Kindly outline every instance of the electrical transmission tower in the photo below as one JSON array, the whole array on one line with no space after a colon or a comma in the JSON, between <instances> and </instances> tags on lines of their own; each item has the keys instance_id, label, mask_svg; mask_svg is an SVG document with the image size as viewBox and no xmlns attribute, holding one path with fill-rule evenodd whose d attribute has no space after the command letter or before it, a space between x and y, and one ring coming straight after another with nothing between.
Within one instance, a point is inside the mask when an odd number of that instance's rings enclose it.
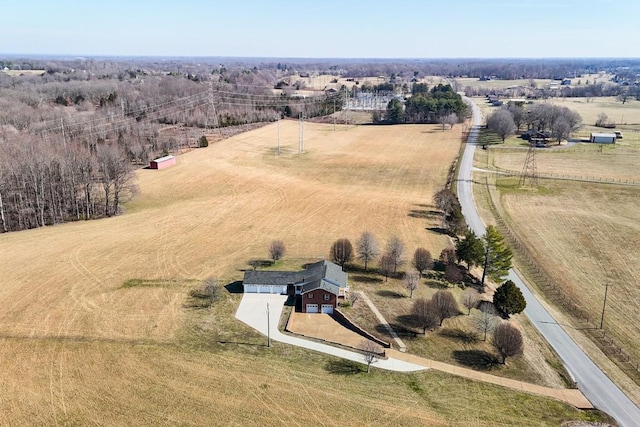
<instances>
[{"instance_id":1,"label":"electrical transmission tower","mask_svg":"<svg viewBox=\"0 0 640 427\"><path fill-rule=\"evenodd\" d=\"M213 83L211 80L209 83L209 94L208 92L209 101L211 109L211 114L213 121L213 125L219 135L221 134L219 126L218 118L214 99ZM206 130L208 124L206 122L205 124L205 128Z\"/></svg>"},{"instance_id":2,"label":"electrical transmission tower","mask_svg":"<svg viewBox=\"0 0 640 427\"><path fill-rule=\"evenodd\" d=\"M526 180L529 179L529 183L531 187L538 187L538 174L536 160L536 151L535 144L530 144L526 157L522 171L520 175L518 186L522 187L526 185Z\"/></svg>"}]
</instances>

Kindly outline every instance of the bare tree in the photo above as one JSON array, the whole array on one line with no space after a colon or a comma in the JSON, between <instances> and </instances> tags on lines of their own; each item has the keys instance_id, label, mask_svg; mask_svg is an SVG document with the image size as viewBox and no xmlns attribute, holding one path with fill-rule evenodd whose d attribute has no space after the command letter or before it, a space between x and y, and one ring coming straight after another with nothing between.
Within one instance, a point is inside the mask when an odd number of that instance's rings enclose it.
<instances>
[{"instance_id":1,"label":"bare tree","mask_svg":"<svg viewBox=\"0 0 640 427\"><path fill-rule=\"evenodd\" d=\"M437 209L441 210L446 217L454 208L459 203L454 193L448 188L445 188L440 190L434 194L433 199Z\"/></svg>"},{"instance_id":2,"label":"bare tree","mask_svg":"<svg viewBox=\"0 0 640 427\"><path fill-rule=\"evenodd\" d=\"M495 327L492 339L492 344L502 359L501 363L505 365L506 358L518 356L523 353L524 346L522 334L519 329L506 322L502 322Z\"/></svg>"},{"instance_id":3,"label":"bare tree","mask_svg":"<svg viewBox=\"0 0 640 427\"><path fill-rule=\"evenodd\" d=\"M597 120L595 124L595 126L600 127L606 127L609 123L609 119L606 113L603 112L598 114Z\"/></svg>"},{"instance_id":4,"label":"bare tree","mask_svg":"<svg viewBox=\"0 0 640 427\"><path fill-rule=\"evenodd\" d=\"M623 86L620 90L620 93L616 96L617 100L621 101L623 105L624 105L631 96L630 92L629 92L628 88L624 87Z\"/></svg>"},{"instance_id":5,"label":"bare tree","mask_svg":"<svg viewBox=\"0 0 640 427\"><path fill-rule=\"evenodd\" d=\"M444 277L446 281L455 285L461 283L464 277L462 271L462 267L456 264L447 264L445 267L445 272Z\"/></svg>"},{"instance_id":6,"label":"bare tree","mask_svg":"<svg viewBox=\"0 0 640 427\"><path fill-rule=\"evenodd\" d=\"M356 243L358 257L364 264L365 271L367 271L368 263L376 258L379 254L379 246L377 240L373 234L373 233L366 231L361 234Z\"/></svg>"},{"instance_id":7,"label":"bare tree","mask_svg":"<svg viewBox=\"0 0 640 427\"><path fill-rule=\"evenodd\" d=\"M337 240L332 244L331 249L331 259L340 265L344 269L345 264L349 262L353 259L353 248L351 243L347 238L342 238Z\"/></svg>"},{"instance_id":8,"label":"bare tree","mask_svg":"<svg viewBox=\"0 0 640 427\"><path fill-rule=\"evenodd\" d=\"M418 271L421 278L424 271L431 269L433 266L433 259L430 251L424 248L417 248L414 253L413 257L412 262L413 267Z\"/></svg>"},{"instance_id":9,"label":"bare tree","mask_svg":"<svg viewBox=\"0 0 640 427\"><path fill-rule=\"evenodd\" d=\"M248 264L253 268L251 269L255 270L260 266L262 262L258 259L250 259L248 262Z\"/></svg>"},{"instance_id":10,"label":"bare tree","mask_svg":"<svg viewBox=\"0 0 640 427\"><path fill-rule=\"evenodd\" d=\"M443 320L455 316L459 314L459 310L455 299L452 293L448 291L441 290L436 292L433 296L431 300L435 310L440 326L442 326Z\"/></svg>"},{"instance_id":11,"label":"bare tree","mask_svg":"<svg viewBox=\"0 0 640 427\"><path fill-rule=\"evenodd\" d=\"M418 286L420 279L421 275L417 272L410 272L405 275L405 288L410 291L410 298L412 298L413 292Z\"/></svg>"},{"instance_id":12,"label":"bare tree","mask_svg":"<svg viewBox=\"0 0 640 427\"><path fill-rule=\"evenodd\" d=\"M499 321L499 319L497 316L497 311L492 304L489 303L481 305L480 314L474 317L473 321L476 328L477 329L484 334L483 341L486 341L487 333L492 332Z\"/></svg>"},{"instance_id":13,"label":"bare tree","mask_svg":"<svg viewBox=\"0 0 640 427\"><path fill-rule=\"evenodd\" d=\"M269 252L270 256L274 262L275 262L282 258L286 252L286 248L282 240L274 240L270 243L269 248Z\"/></svg>"},{"instance_id":14,"label":"bare tree","mask_svg":"<svg viewBox=\"0 0 640 427\"><path fill-rule=\"evenodd\" d=\"M459 122L459 118L457 114L453 113L451 113L446 116L445 123L452 129L456 123L457 124Z\"/></svg>"},{"instance_id":15,"label":"bare tree","mask_svg":"<svg viewBox=\"0 0 640 427\"><path fill-rule=\"evenodd\" d=\"M514 134L517 128L514 122L512 114L507 110L501 108L493 113L492 115L487 118L487 128L498 135L502 140L503 144L506 138Z\"/></svg>"},{"instance_id":16,"label":"bare tree","mask_svg":"<svg viewBox=\"0 0 640 427\"><path fill-rule=\"evenodd\" d=\"M450 247L442 250L442 251L439 258L440 262L445 265L451 264L455 264L459 261L458 260L457 254L455 248Z\"/></svg>"},{"instance_id":17,"label":"bare tree","mask_svg":"<svg viewBox=\"0 0 640 427\"><path fill-rule=\"evenodd\" d=\"M360 294L357 292L350 292L348 298L348 299L351 304L351 306L355 305L355 304L360 298Z\"/></svg>"},{"instance_id":18,"label":"bare tree","mask_svg":"<svg viewBox=\"0 0 640 427\"><path fill-rule=\"evenodd\" d=\"M436 308L431 300L424 298L417 298L412 307L411 313L416 324L416 325L422 329L424 336L428 330L432 329L436 327L440 321L436 312Z\"/></svg>"},{"instance_id":19,"label":"bare tree","mask_svg":"<svg viewBox=\"0 0 640 427\"><path fill-rule=\"evenodd\" d=\"M383 351L379 345L372 341L368 340L363 340L358 348L363 352L364 361L367 365L367 373L370 373L370 368L372 364L377 363Z\"/></svg>"},{"instance_id":20,"label":"bare tree","mask_svg":"<svg viewBox=\"0 0 640 427\"><path fill-rule=\"evenodd\" d=\"M437 122L442 126L442 131L446 130L445 129L445 125L447 124L447 115L444 111L443 113L439 114L437 118Z\"/></svg>"},{"instance_id":21,"label":"bare tree","mask_svg":"<svg viewBox=\"0 0 640 427\"><path fill-rule=\"evenodd\" d=\"M478 304L479 300L479 295L477 291L471 288L467 288L460 296L460 301L463 306L468 309L468 315L470 315L471 309L476 308Z\"/></svg>"},{"instance_id":22,"label":"bare tree","mask_svg":"<svg viewBox=\"0 0 640 427\"><path fill-rule=\"evenodd\" d=\"M387 243L385 253L390 256L393 261L393 274L397 273L397 268L404 264L404 256L405 248L404 244L400 238L394 235Z\"/></svg>"},{"instance_id":23,"label":"bare tree","mask_svg":"<svg viewBox=\"0 0 640 427\"><path fill-rule=\"evenodd\" d=\"M394 267L394 261L391 255L384 253L386 254L383 254L380 260L380 271L385 277L385 282L388 281L388 278Z\"/></svg>"}]
</instances>

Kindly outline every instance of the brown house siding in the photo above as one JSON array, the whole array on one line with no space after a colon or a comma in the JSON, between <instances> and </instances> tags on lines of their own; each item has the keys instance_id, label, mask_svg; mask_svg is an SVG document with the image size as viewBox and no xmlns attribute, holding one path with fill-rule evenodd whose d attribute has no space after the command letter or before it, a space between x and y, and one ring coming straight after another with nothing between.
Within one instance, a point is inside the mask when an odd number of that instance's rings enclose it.
<instances>
[{"instance_id":1,"label":"brown house siding","mask_svg":"<svg viewBox=\"0 0 640 427\"><path fill-rule=\"evenodd\" d=\"M337 305L337 296L330 292L326 291L322 289L316 289L301 295L301 300L302 306L301 308L303 313L306 312L306 304L318 304L318 310L320 313L322 304L331 304L335 309ZM329 295L329 299L327 300L324 299L324 295Z\"/></svg>"}]
</instances>

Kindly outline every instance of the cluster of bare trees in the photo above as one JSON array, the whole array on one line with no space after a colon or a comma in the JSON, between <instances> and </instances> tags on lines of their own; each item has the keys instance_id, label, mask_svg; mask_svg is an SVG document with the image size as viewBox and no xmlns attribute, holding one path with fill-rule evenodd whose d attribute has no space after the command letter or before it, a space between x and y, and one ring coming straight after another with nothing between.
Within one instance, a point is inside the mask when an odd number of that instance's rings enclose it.
<instances>
[{"instance_id":1,"label":"cluster of bare trees","mask_svg":"<svg viewBox=\"0 0 640 427\"><path fill-rule=\"evenodd\" d=\"M20 138L0 138L2 144L4 155L0 157L0 218L2 231L13 231L45 226L70 220L86 219L117 214L121 203L135 193L135 183L133 182L130 162L117 144L101 144L91 150L82 145L69 142L65 145L60 141L52 141L48 144L37 138L24 136Z\"/></svg>"},{"instance_id":2,"label":"cluster of bare trees","mask_svg":"<svg viewBox=\"0 0 640 427\"><path fill-rule=\"evenodd\" d=\"M582 123L582 118L578 113L565 107L544 103L538 103L529 108L526 108L517 104L513 103L497 110L487 118L487 128L498 135L504 142L506 138L515 134L524 124L529 129L533 129L542 132L548 132L554 140L560 143L561 141L569 138L571 134L579 129Z\"/></svg>"}]
</instances>

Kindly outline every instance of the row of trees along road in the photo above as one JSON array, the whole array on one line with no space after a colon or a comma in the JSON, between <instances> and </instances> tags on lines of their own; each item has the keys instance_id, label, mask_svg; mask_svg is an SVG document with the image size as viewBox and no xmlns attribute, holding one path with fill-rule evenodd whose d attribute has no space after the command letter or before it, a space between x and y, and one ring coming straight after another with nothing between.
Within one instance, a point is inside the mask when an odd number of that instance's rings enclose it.
<instances>
[{"instance_id":1,"label":"row of trees along road","mask_svg":"<svg viewBox=\"0 0 640 427\"><path fill-rule=\"evenodd\" d=\"M412 96L406 99L404 107L399 99L395 98L388 103L386 114L386 120L390 123L439 123L443 125L443 130L445 124L452 126L467 115L467 107L460 96L454 91L450 85L444 85L440 84L433 87L429 90L427 84L417 83L412 86Z\"/></svg>"},{"instance_id":2,"label":"row of trees along road","mask_svg":"<svg viewBox=\"0 0 640 427\"><path fill-rule=\"evenodd\" d=\"M533 129L542 132L548 132L552 138L559 143L569 138L571 134L579 129L582 123L582 118L578 113L565 107L545 103L535 104L531 108L526 107L519 103L511 103L501 107L493 113L487 119L487 128L501 138L503 142L509 137L520 131L525 125L527 129Z\"/></svg>"}]
</instances>

